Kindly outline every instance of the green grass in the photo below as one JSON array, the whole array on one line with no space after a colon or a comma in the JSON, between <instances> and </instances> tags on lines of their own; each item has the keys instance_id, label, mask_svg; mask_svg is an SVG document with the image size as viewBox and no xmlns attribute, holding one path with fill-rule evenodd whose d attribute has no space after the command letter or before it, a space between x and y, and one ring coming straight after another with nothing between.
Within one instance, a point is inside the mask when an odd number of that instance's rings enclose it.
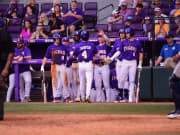
<instances>
[{"instance_id":1,"label":"green grass","mask_svg":"<svg viewBox=\"0 0 180 135\"><path fill-rule=\"evenodd\" d=\"M26 103L28 104L22 103L8 103L10 104L5 104L5 112L10 114L13 113L18 113L23 114L30 113L76 113L83 114L81 113L90 114L162 114L162 115L166 114L172 110L174 109L174 108L173 104L54 104L50 103L46 104L40 103Z\"/></svg>"}]
</instances>

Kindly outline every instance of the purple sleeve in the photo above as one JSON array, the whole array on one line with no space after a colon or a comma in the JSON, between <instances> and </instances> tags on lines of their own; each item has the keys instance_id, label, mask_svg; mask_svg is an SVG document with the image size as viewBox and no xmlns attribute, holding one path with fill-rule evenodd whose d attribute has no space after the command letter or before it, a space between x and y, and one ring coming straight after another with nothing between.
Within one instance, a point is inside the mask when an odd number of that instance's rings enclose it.
<instances>
[{"instance_id":1,"label":"purple sleeve","mask_svg":"<svg viewBox=\"0 0 180 135\"><path fill-rule=\"evenodd\" d=\"M108 55L110 57L114 56L112 55L116 52L117 40L114 44L113 48L112 49Z\"/></svg>"},{"instance_id":2,"label":"purple sleeve","mask_svg":"<svg viewBox=\"0 0 180 135\"><path fill-rule=\"evenodd\" d=\"M82 10L80 9L79 8L77 15L85 16L84 15L84 14Z\"/></svg>"},{"instance_id":3,"label":"purple sleeve","mask_svg":"<svg viewBox=\"0 0 180 135\"><path fill-rule=\"evenodd\" d=\"M50 48L49 46L46 52L45 57L49 59L51 58L51 53Z\"/></svg>"},{"instance_id":4,"label":"purple sleeve","mask_svg":"<svg viewBox=\"0 0 180 135\"><path fill-rule=\"evenodd\" d=\"M25 49L25 54L23 55L27 56L31 56L32 55L30 49L28 48Z\"/></svg>"}]
</instances>

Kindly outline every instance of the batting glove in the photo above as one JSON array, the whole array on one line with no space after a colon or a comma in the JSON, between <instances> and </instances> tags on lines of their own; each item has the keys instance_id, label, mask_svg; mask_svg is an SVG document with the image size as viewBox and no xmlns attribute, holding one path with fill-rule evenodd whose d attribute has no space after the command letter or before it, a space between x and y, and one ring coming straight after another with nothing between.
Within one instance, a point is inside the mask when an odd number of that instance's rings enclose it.
<instances>
[{"instance_id":1,"label":"batting glove","mask_svg":"<svg viewBox=\"0 0 180 135\"><path fill-rule=\"evenodd\" d=\"M142 61L139 61L138 69L141 70L142 68Z\"/></svg>"},{"instance_id":2,"label":"batting glove","mask_svg":"<svg viewBox=\"0 0 180 135\"><path fill-rule=\"evenodd\" d=\"M41 72L44 72L44 66L41 66Z\"/></svg>"}]
</instances>

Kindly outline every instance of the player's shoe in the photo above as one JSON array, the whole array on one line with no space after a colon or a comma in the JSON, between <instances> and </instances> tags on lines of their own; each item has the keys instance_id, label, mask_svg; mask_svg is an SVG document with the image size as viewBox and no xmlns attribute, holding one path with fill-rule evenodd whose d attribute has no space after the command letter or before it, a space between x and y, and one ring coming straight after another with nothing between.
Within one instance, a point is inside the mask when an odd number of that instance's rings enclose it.
<instances>
[{"instance_id":1,"label":"player's shoe","mask_svg":"<svg viewBox=\"0 0 180 135\"><path fill-rule=\"evenodd\" d=\"M170 119L174 119L178 117L180 117L180 110L176 110L174 111L169 113L167 117Z\"/></svg>"},{"instance_id":2,"label":"player's shoe","mask_svg":"<svg viewBox=\"0 0 180 135\"><path fill-rule=\"evenodd\" d=\"M31 102L31 100L29 96L27 96L24 98L24 102Z\"/></svg>"},{"instance_id":3,"label":"player's shoe","mask_svg":"<svg viewBox=\"0 0 180 135\"><path fill-rule=\"evenodd\" d=\"M75 100L75 102L80 102L81 101L79 97L78 96Z\"/></svg>"},{"instance_id":4,"label":"player's shoe","mask_svg":"<svg viewBox=\"0 0 180 135\"><path fill-rule=\"evenodd\" d=\"M115 103L119 103L121 98L122 97L117 96L115 101L113 102Z\"/></svg>"},{"instance_id":5,"label":"player's shoe","mask_svg":"<svg viewBox=\"0 0 180 135\"><path fill-rule=\"evenodd\" d=\"M67 97L65 100L66 103L73 103L73 99L72 101L70 97Z\"/></svg>"},{"instance_id":6,"label":"player's shoe","mask_svg":"<svg viewBox=\"0 0 180 135\"><path fill-rule=\"evenodd\" d=\"M119 101L122 103L127 103L128 101L128 99L123 99Z\"/></svg>"},{"instance_id":7,"label":"player's shoe","mask_svg":"<svg viewBox=\"0 0 180 135\"><path fill-rule=\"evenodd\" d=\"M88 98L87 96L85 102L90 103L91 103L89 96Z\"/></svg>"}]
</instances>

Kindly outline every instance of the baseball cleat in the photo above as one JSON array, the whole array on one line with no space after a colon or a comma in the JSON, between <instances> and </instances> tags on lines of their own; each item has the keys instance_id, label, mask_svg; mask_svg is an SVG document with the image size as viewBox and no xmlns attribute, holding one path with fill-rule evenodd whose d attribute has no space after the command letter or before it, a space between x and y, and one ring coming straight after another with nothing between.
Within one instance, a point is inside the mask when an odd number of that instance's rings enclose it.
<instances>
[{"instance_id":1,"label":"baseball cleat","mask_svg":"<svg viewBox=\"0 0 180 135\"><path fill-rule=\"evenodd\" d=\"M180 117L180 111L178 110L176 110L174 111L170 113L169 113L167 117L170 119L174 119L178 117Z\"/></svg>"},{"instance_id":2,"label":"baseball cleat","mask_svg":"<svg viewBox=\"0 0 180 135\"><path fill-rule=\"evenodd\" d=\"M80 98L78 96L75 100L75 102L80 102Z\"/></svg>"},{"instance_id":3,"label":"baseball cleat","mask_svg":"<svg viewBox=\"0 0 180 135\"><path fill-rule=\"evenodd\" d=\"M119 101L122 103L124 103L128 102L128 99L124 99Z\"/></svg>"},{"instance_id":4,"label":"baseball cleat","mask_svg":"<svg viewBox=\"0 0 180 135\"><path fill-rule=\"evenodd\" d=\"M24 98L24 102L31 102L31 100L29 96L28 96Z\"/></svg>"},{"instance_id":5,"label":"baseball cleat","mask_svg":"<svg viewBox=\"0 0 180 135\"><path fill-rule=\"evenodd\" d=\"M91 103L89 96L88 98L86 98L85 102L90 103Z\"/></svg>"}]
</instances>

